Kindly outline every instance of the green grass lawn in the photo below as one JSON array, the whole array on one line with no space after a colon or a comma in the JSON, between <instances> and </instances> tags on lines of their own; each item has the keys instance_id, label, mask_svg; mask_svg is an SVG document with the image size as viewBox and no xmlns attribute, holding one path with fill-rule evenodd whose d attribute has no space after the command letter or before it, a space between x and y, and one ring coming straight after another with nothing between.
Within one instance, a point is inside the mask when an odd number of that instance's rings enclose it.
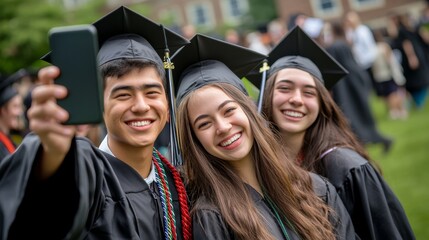
<instances>
[{"instance_id":1,"label":"green grass lawn","mask_svg":"<svg viewBox=\"0 0 429 240\"><path fill-rule=\"evenodd\" d=\"M379 129L382 133L393 138L394 142L392 149L388 154L384 155L382 151L382 146L373 145L367 147L370 154L373 159L380 164L384 177L401 202L406 212L417 239L429 239L429 186L429 148L429 100L426 104L425 108L419 111L411 108L408 120L389 120L384 103L376 97L371 97L371 105L375 115Z\"/></svg>"}]
</instances>

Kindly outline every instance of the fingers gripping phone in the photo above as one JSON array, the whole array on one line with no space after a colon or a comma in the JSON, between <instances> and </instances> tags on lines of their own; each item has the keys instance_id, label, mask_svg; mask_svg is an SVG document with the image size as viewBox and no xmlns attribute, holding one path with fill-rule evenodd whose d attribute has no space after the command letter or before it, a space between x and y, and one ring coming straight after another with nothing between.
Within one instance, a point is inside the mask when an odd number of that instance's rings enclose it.
<instances>
[{"instance_id":1,"label":"fingers gripping phone","mask_svg":"<svg viewBox=\"0 0 429 240\"><path fill-rule=\"evenodd\" d=\"M58 104L69 112L69 118L64 124L72 125L81 124L92 124L102 122L103 102L103 94L102 81L99 71L97 61L98 44L97 31L93 25L73 25L75 26L54 27L49 32L49 39L51 51L51 63L60 68L60 75L54 82L64 86L68 89L68 95L63 99L58 99Z\"/></svg>"}]
</instances>

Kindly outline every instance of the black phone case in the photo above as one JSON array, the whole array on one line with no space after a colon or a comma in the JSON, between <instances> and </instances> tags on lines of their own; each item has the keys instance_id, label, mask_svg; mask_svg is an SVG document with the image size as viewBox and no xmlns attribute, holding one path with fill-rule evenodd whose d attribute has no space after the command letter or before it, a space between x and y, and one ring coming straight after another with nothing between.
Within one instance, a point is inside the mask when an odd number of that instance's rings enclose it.
<instances>
[{"instance_id":1,"label":"black phone case","mask_svg":"<svg viewBox=\"0 0 429 240\"><path fill-rule=\"evenodd\" d=\"M76 125L77 124L94 124L102 122L103 102L103 94L102 81L99 71L97 61L98 44L96 27L90 25L74 25L76 26L54 27L49 32L49 38L51 50L51 63L60 68L61 73L55 83L66 86L68 90L68 94L66 98L58 100L59 105L69 112L69 119L64 124Z\"/></svg>"}]
</instances>

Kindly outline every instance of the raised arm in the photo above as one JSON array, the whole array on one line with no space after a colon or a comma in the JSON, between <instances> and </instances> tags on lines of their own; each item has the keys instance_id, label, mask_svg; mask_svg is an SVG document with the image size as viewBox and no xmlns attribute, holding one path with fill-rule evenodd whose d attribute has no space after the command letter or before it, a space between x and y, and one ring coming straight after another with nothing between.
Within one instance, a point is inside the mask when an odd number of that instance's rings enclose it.
<instances>
[{"instance_id":1,"label":"raised arm","mask_svg":"<svg viewBox=\"0 0 429 240\"><path fill-rule=\"evenodd\" d=\"M42 84L34 89L32 93L32 103L31 107L28 111L30 129L39 136L42 144L42 150L36 171L36 175L42 179L47 178L53 174L61 164L70 148L72 140L77 127L64 125L60 124L69 118L67 111L62 108L57 104L57 100L66 97L67 93L67 89L62 86L54 84L54 79L60 75L60 70L56 67L50 66L39 70L39 79Z\"/></svg>"}]
</instances>

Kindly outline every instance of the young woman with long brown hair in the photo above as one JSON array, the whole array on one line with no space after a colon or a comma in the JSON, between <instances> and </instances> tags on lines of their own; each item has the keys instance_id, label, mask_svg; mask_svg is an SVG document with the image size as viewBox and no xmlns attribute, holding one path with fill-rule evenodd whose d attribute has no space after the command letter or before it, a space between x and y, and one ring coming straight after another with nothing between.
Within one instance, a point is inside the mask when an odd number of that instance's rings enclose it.
<instances>
[{"instance_id":1,"label":"young woman with long brown hair","mask_svg":"<svg viewBox=\"0 0 429 240\"><path fill-rule=\"evenodd\" d=\"M331 75L336 72L341 76L341 70L333 60L333 67L327 67L327 61L320 62L321 56L327 56L323 50L313 46L313 51L309 52L302 49L293 53L284 53L284 45L291 45L290 41L309 39L300 29L296 29L273 50L274 54L269 56L279 56L275 59L269 57L271 65L266 85L262 107L262 112L272 124L272 130L281 140L290 159L295 159L296 164L306 170L314 172L327 178L335 187L351 217L357 234L362 239L411 239L415 238L404 211L399 201L370 160L369 156L362 145L358 142L342 112L333 100L326 86L331 86L340 78ZM324 67L319 69L316 63ZM275 51L283 52L284 56ZM293 35L300 34L299 38Z\"/></svg>"},{"instance_id":2,"label":"young woman with long brown hair","mask_svg":"<svg viewBox=\"0 0 429 240\"><path fill-rule=\"evenodd\" d=\"M177 96L177 126L180 146L185 164L185 170L187 178L188 193L191 199L191 214L193 221L193 236L197 239L331 239L339 238L344 239L355 234L348 215L340 211L334 213L323 200L316 195L314 188L326 187L328 183L317 176L300 169L287 159L278 142L271 132L267 123L257 111L256 106L247 93L238 76L258 64L264 57L248 50L197 34L187 46L180 50L173 60L180 65L175 70L180 77L175 77L179 82ZM331 199L335 199L336 194L334 188L324 192ZM234 61L228 54L237 56L242 62ZM343 204L335 201L331 204ZM190 60L193 55L197 60ZM334 228L329 220L335 224Z\"/></svg>"}]
</instances>

